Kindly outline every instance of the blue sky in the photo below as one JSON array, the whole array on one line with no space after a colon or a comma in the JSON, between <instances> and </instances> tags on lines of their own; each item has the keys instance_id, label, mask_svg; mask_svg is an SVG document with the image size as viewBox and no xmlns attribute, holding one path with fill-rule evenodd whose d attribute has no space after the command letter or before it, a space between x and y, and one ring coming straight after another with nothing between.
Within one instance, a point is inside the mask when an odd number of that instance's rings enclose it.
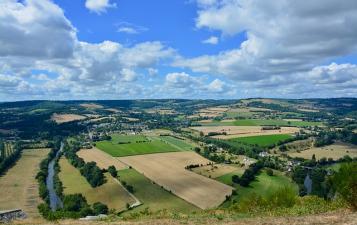
<instances>
[{"instance_id":1,"label":"blue sky","mask_svg":"<svg viewBox=\"0 0 357 225\"><path fill-rule=\"evenodd\" d=\"M208 98L223 99L257 97L300 98L331 97L357 97L357 31L351 28L357 26L357 2L353 0L317 0L305 3L292 0L263 1L255 0L153 0L149 1L129 0L2 0L0 4L0 101L34 99L127 99L150 98Z\"/></svg>"}]
</instances>

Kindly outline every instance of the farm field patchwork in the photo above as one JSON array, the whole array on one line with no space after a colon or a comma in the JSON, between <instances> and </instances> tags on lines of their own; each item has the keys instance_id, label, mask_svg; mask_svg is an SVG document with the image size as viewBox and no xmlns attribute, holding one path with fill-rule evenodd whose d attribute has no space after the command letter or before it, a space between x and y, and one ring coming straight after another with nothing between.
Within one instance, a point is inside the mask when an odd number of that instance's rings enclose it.
<instances>
[{"instance_id":1,"label":"farm field patchwork","mask_svg":"<svg viewBox=\"0 0 357 225\"><path fill-rule=\"evenodd\" d=\"M225 131L226 135L215 135L211 137L213 138L224 139L229 139L241 137L259 136L262 135L284 134L293 134L297 132L299 132L300 129L296 127L281 127L281 129L271 130L263 130L261 126L200 126L196 127L189 127L193 130L202 132L206 135L212 132L219 133L223 133Z\"/></svg>"},{"instance_id":2,"label":"farm field patchwork","mask_svg":"<svg viewBox=\"0 0 357 225\"><path fill-rule=\"evenodd\" d=\"M268 135L260 136L242 137L238 138L230 139L230 141L235 142L241 142L249 144L258 145L264 147L272 145L279 143L279 141L284 141L289 139L293 137L292 136L288 134L278 134L274 135Z\"/></svg>"},{"instance_id":3,"label":"farm field patchwork","mask_svg":"<svg viewBox=\"0 0 357 225\"><path fill-rule=\"evenodd\" d=\"M323 158L321 157L332 158L336 160L345 156L346 155L348 155L353 158L353 157L357 157L357 148L353 146L341 143L337 143L335 144L334 144L322 147L316 147L305 150L300 152L289 152L288 155L292 157L299 157L307 159L311 159L314 154L317 160Z\"/></svg>"},{"instance_id":4,"label":"farm field patchwork","mask_svg":"<svg viewBox=\"0 0 357 225\"><path fill-rule=\"evenodd\" d=\"M275 126L294 126L298 127L309 126L320 126L323 124L320 122L298 121L275 120L271 119L272 120L256 119L240 119L242 120L228 121L215 121L207 123L201 123L202 125L207 126L266 126L270 125Z\"/></svg>"},{"instance_id":5,"label":"farm field patchwork","mask_svg":"<svg viewBox=\"0 0 357 225\"><path fill-rule=\"evenodd\" d=\"M105 152L94 147L91 149L82 149L76 153L81 158L86 162L90 162L92 161L96 162L98 167L102 169L106 169L111 165L115 166L117 170L126 169L127 167L126 165L110 155Z\"/></svg>"},{"instance_id":6,"label":"farm field patchwork","mask_svg":"<svg viewBox=\"0 0 357 225\"><path fill-rule=\"evenodd\" d=\"M274 176L268 176L264 170L257 176L256 180L251 183L249 187L243 187L239 185L232 183L231 178L234 174L241 175L238 173L234 173L227 175L220 176L216 179L228 185L231 185L236 188L237 192L237 196L232 196L232 200L238 201L243 198L247 197L253 193L266 197L267 196L279 188L286 186L289 186L296 190L296 194L298 191L298 186L294 183L287 177L280 172L274 170ZM226 207L230 205L230 202L225 202L221 207Z\"/></svg>"},{"instance_id":7,"label":"farm field patchwork","mask_svg":"<svg viewBox=\"0 0 357 225\"><path fill-rule=\"evenodd\" d=\"M133 204L135 201L123 187L119 184L107 173L105 174L107 182L99 187L93 188L90 185L86 180L80 173L79 170L72 166L68 161L68 160L62 157L59 162L61 170L59 174L59 177L63 184L64 190L64 194L71 194L80 193L84 195L90 205L96 202L101 202L107 205L109 209L115 209L119 211L126 209L126 203Z\"/></svg>"},{"instance_id":8,"label":"farm field patchwork","mask_svg":"<svg viewBox=\"0 0 357 225\"><path fill-rule=\"evenodd\" d=\"M23 150L21 157L17 163L11 168L2 176L0 178L0 211L4 210L20 208L31 218L36 218L41 217L37 209L37 205L41 203L42 201L39 196L38 191L38 183L35 177L39 170L39 165L42 160L46 157L49 152L49 149L30 149L26 150Z\"/></svg>"},{"instance_id":9,"label":"farm field patchwork","mask_svg":"<svg viewBox=\"0 0 357 225\"><path fill-rule=\"evenodd\" d=\"M161 140L150 140L144 136L140 135L113 135L112 140L108 141L100 141L96 143L96 147L101 150L111 155L111 156L118 157L134 155L147 154L155 153L168 152L180 151L179 149L168 144Z\"/></svg>"},{"instance_id":10,"label":"farm field patchwork","mask_svg":"<svg viewBox=\"0 0 357 225\"><path fill-rule=\"evenodd\" d=\"M121 181L125 181L129 185L133 186L134 190L134 195L144 204L123 214L129 214L142 211L147 208L151 211L155 211L162 210L166 209L172 212L178 212L187 213L199 210L197 207L191 204L169 192L164 189L151 181L143 175L134 169L127 169L118 171L118 175Z\"/></svg>"},{"instance_id":11,"label":"farm field patchwork","mask_svg":"<svg viewBox=\"0 0 357 225\"><path fill-rule=\"evenodd\" d=\"M202 209L212 208L220 205L225 199L227 195L231 195L232 189L231 187L184 169L187 165L198 164L206 165L211 162L194 152L185 151L187 152L162 153L133 156L123 157L119 158L120 160L129 165L156 183L183 199L193 204Z\"/></svg>"}]
</instances>

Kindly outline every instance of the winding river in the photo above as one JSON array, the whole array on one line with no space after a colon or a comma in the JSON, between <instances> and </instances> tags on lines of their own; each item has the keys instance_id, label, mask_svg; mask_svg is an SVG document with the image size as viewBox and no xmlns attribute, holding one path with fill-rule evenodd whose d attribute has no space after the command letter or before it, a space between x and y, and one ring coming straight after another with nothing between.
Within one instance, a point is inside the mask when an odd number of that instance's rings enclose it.
<instances>
[{"instance_id":1,"label":"winding river","mask_svg":"<svg viewBox=\"0 0 357 225\"><path fill-rule=\"evenodd\" d=\"M47 189L49 193L50 207L52 211L54 211L58 208L62 208L63 206L63 204L61 200L56 193L54 187L54 179L53 181L54 173L55 173L54 168L55 162L58 157L60 153L63 149L64 145L65 144L61 143L60 149L57 153L55 157L51 161L48 166L48 175L46 179L46 183Z\"/></svg>"}]
</instances>

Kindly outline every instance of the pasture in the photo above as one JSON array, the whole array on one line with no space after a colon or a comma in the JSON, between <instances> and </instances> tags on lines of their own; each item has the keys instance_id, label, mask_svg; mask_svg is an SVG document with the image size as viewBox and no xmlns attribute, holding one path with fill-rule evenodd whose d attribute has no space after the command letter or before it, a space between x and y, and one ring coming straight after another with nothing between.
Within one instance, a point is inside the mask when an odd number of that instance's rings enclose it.
<instances>
[{"instance_id":1,"label":"pasture","mask_svg":"<svg viewBox=\"0 0 357 225\"><path fill-rule=\"evenodd\" d=\"M108 141L100 141L96 143L96 147L101 150L111 155L111 156L118 157L134 155L148 154L166 152L170 152L179 151L179 149L168 144L161 140L150 140L144 136L140 135L113 135L112 140Z\"/></svg>"},{"instance_id":2,"label":"pasture","mask_svg":"<svg viewBox=\"0 0 357 225\"><path fill-rule=\"evenodd\" d=\"M179 197L189 202L202 209L214 208L220 205L225 199L227 195L231 195L232 189L233 188L192 172L185 169L186 166L193 164L199 164L206 165L211 162L194 152L185 151L185 152L162 153L123 157L119 158L120 160L129 165L159 185L164 187L166 190L170 191Z\"/></svg>"},{"instance_id":3,"label":"pasture","mask_svg":"<svg viewBox=\"0 0 357 225\"><path fill-rule=\"evenodd\" d=\"M37 205L41 203L42 201L39 196L38 191L38 183L35 177L39 170L39 165L42 160L46 157L49 152L49 149L33 149L29 150L23 150L22 155L18 162L11 168L6 172L6 174L0 177L0 211L3 210L19 208L23 209L26 214L31 218L39 218L40 216L37 209Z\"/></svg>"},{"instance_id":4,"label":"pasture","mask_svg":"<svg viewBox=\"0 0 357 225\"><path fill-rule=\"evenodd\" d=\"M278 134L274 135L268 135L260 136L242 137L238 138L230 139L230 141L235 142L241 142L249 144L258 145L262 147L270 146L279 143L280 141L284 141L289 139L293 137L292 136L288 134Z\"/></svg>"},{"instance_id":5,"label":"pasture","mask_svg":"<svg viewBox=\"0 0 357 225\"><path fill-rule=\"evenodd\" d=\"M188 150L186 151L192 150L194 146L186 140L182 140L172 136L159 136L161 137L157 137L162 140L168 144L169 144L175 147L180 150Z\"/></svg>"},{"instance_id":6,"label":"pasture","mask_svg":"<svg viewBox=\"0 0 357 225\"><path fill-rule=\"evenodd\" d=\"M219 133L223 133L224 131L227 135L218 135L212 136L213 138L224 139L229 139L243 137L258 136L263 135L284 134L293 134L297 132L299 132L300 129L296 127L281 127L281 129L271 130L263 130L261 126L200 126L196 127L189 127L193 130L201 132L201 131L206 135L212 132Z\"/></svg>"},{"instance_id":7,"label":"pasture","mask_svg":"<svg viewBox=\"0 0 357 225\"><path fill-rule=\"evenodd\" d=\"M134 195L144 204L125 213L126 214L123 215L142 211L147 208L151 211L166 210L173 212L189 213L190 212L199 210L197 207L170 193L161 187L150 180L140 173L133 169L128 169L117 171L121 181L124 181L128 184L133 186L134 190Z\"/></svg>"},{"instance_id":8,"label":"pasture","mask_svg":"<svg viewBox=\"0 0 357 225\"><path fill-rule=\"evenodd\" d=\"M92 103L84 103L79 105L81 106L88 109L102 109L103 107L103 106L98 104Z\"/></svg>"},{"instance_id":9,"label":"pasture","mask_svg":"<svg viewBox=\"0 0 357 225\"><path fill-rule=\"evenodd\" d=\"M287 177L280 172L274 170L274 176L268 176L264 170L257 176L256 180L251 183L249 187L243 187L239 185L232 183L232 177L234 174L241 175L240 173L234 173L221 176L217 178L217 180L226 184L231 185L236 188L237 192L237 196L232 196L232 200L238 201L243 198L247 197L252 194L255 193L262 196L267 196L276 190L280 188L285 186L289 186L295 189L297 194L298 188L296 184L295 184ZM226 202L221 206L226 207L230 205L230 202Z\"/></svg>"},{"instance_id":10,"label":"pasture","mask_svg":"<svg viewBox=\"0 0 357 225\"><path fill-rule=\"evenodd\" d=\"M81 120L86 119L86 117L81 115L73 114L60 114L54 113L51 118L51 120L55 121L58 124L69 122Z\"/></svg>"},{"instance_id":11,"label":"pasture","mask_svg":"<svg viewBox=\"0 0 357 225\"><path fill-rule=\"evenodd\" d=\"M311 159L314 154L316 158L318 160L324 157L327 158L331 158L335 160L336 160L345 156L346 155L348 155L353 158L353 157L357 157L357 147L352 145L349 145L341 143L337 143L335 144L334 144L322 147L314 147L303 151L297 152L298 151L293 152L289 152L288 155L291 157L300 157L306 159Z\"/></svg>"},{"instance_id":12,"label":"pasture","mask_svg":"<svg viewBox=\"0 0 357 225\"><path fill-rule=\"evenodd\" d=\"M59 162L61 170L59 174L59 177L63 184L64 190L64 194L70 194L81 193L86 199L89 204L92 204L96 202L101 202L107 205L109 209L114 209L118 211L126 210L126 204L132 204L136 201L129 194L117 181L107 173L105 174L107 182L99 187L93 188L91 187L84 177L80 174L79 170L72 166L68 161L68 160L62 157Z\"/></svg>"},{"instance_id":13,"label":"pasture","mask_svg":"<svg viewBox=\"0 0 357 225\"><path fill-rule=\"evenodd\" d=\"M125 169L129 167L126 165L110 155L94 147L91 149L82 149L76 153L76 154L86 162L90 162L92 161L96 162L98 167L102 169L106 169L111 165L115 166L117 170Z\"/></svg>"}]
</instances>

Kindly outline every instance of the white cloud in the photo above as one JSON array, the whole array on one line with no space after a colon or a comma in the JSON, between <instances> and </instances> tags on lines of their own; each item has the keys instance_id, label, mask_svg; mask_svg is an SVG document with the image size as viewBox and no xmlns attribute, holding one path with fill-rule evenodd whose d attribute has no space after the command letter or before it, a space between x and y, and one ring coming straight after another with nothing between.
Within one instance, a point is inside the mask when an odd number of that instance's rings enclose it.
<instances>
[{"instance_id":1,"label":"white cloud","mask_svg":"<svg viewBox=\"0 0 357 225\"><path fill-rule=\"evenodd\" d=\"M225 89L225 83L218 79L216 79L210 83L207 87L208 90L212 92L223 92Z\"/></svg>"},{"instance_id":2,"label":"white cloud","mask_svg":"<svg viewBox=\"0 0 357 225\"><path fill-rule=\"evenodd\" d=\"M214 45L218 44L219 41L218 37L212 36L211 37L207 39L202 41L202 43L206 44L210 44Z\"/></svg>"},{"instance_id":3,"label":"white cloud","mask_svg":"<svg viewBox=\"0 0 357 225\"><path fill-rule=\"evenodd\" d=\"M190 68L194 71L208 73L215 75L224 75L233 80L240 81L249 80L253 81L262 80L274 76L284 75L287 79L297 73L307 72L329 60L357 52L357 31L350 28L357 26L357 2L353 0L348 0L338 3L334 0L318 0L307 2L288 0L265 1L255 0L218 0L216 1L198 1L199 9L195 25L199 28L205 28L221 31L223 35L233 36L242 32L246 32L246 39L238 48L223 51L215 55L205 55L190 59L180 58L172 65Z\"/></svg>"},{"instance_id":4,"label":"white cloud","mask_svg":"<svg viewBox=\"0 0 357 225\"><path fill-rule=\"evenodd\" d=\"M98 14L102 14L100 13L106 12L107 9L110 8L116 7L116 5L115 3L111 4L110 1L111 0L86 0L85 5L86 8L93 12L97 13Z\"/></svg>"}]
</instances>

